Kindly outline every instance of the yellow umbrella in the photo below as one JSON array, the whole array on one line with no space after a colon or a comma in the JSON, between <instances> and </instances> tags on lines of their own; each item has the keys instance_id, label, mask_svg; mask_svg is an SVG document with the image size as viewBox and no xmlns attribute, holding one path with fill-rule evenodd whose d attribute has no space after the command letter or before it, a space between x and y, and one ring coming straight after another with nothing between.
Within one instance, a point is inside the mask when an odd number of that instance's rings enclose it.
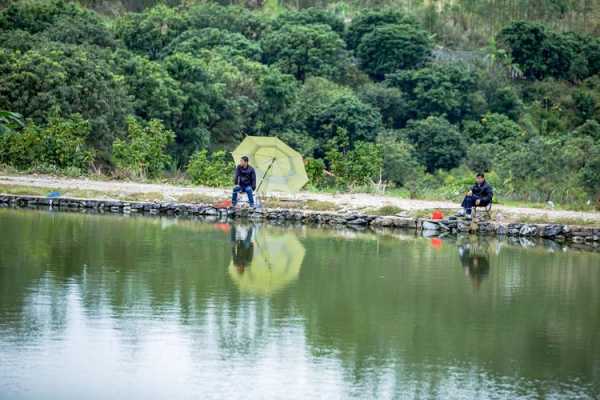
<instances>
[{"instance_id":1,"label":"yellow umbrella","mask_svg":"<svg viewBox=\"0 0 600 400\"><path fill-rule=\"evenodd\" d=\"M286 287L298 277L305 253L305 249L295 235L291 233L280 234L280 232L270 235L261 230L254 239L252 255L243 268L231 261L228 270L230 276L242 292L257 295L268 296Z\"/></svg>"},{"instance_id":2,"label":"yellow umbrella","mask_svg":"<svg viewBox=\"0 0 600 400\"><path fill-rule=\"evenodd\" d=\"M259 189L262 193L273 192L297 192L308 182L308 178L304 166L303 160L301 155L279 139L274 137L247 136L233 152L233 157L237 161L244 155L249 157L251 166L255 168L257 179L257 185L261 187Z\"/></svg>"}]
</instances>

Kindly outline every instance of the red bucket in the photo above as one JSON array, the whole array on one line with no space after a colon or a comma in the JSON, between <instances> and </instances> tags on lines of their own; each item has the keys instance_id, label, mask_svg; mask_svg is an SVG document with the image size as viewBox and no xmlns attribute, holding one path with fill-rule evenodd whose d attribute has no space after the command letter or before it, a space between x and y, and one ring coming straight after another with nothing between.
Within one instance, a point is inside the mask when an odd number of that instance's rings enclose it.
<instances>
[{"instance_id":1,"label":"red bucket","mask_svg":"<svg viewBox=\"0 0 600 400\"><path fill-rule=\"evenodd\" d=\"M214 206L216 208L220 209L225 208L229 208L232 206L232 202L230 199L226 199L216 203Z\"/></svg>"}]
</instances>

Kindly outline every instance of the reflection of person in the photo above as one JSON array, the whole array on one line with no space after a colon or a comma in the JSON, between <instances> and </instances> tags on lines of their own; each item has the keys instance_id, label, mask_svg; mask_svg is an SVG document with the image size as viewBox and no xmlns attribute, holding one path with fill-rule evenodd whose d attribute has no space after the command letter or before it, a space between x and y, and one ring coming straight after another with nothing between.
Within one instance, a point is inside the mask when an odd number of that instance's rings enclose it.
<instances>
[{"instance_id":1,"label":"reflection of person","mask_svg":"<svg viewBox=\"0 0 600 400\"><path fill-rule=\"evenodd\" d=\"M476 176L476 182L474 185L465 197L461 205L463 208L459 214L461 216L466 214L467 219L471 219L471 212L473 207L478 206L487 206L492 201L493 193L492 187L486 182L485 177L483 173L478 173Z\"/></svg>"},{"instance_id":2,"label":"reflection of person","mask_svg":"<svg viewBox=\"0 0 600 400\"><path fill-rule=\"evenodd\" d=\"M239 164L236 168L234 182L235 188L234 186L232 197L232 205L234 208L237 204L239 192L245 192L247 195L249 206L254 207L253 191L256 190L256 174L254 168L249 165L249 160L247 156L243 156L240 160Z\"/></svg>"},{"instance_id":3,"label":"reflection of person","mask_svg":"<svg viewBox=\"0 0 600 400\"><path fill-rule=\"evenodd\" d=\"M252 262L254 251L254 245L252 240L253 232L252 226L247 229L241 226L233 226L231 231L232 249L232 254L233 262L237 270L241 275L244 272L245 268L249 267Z\"/></svg>"},{"instance_id":4,"label":"reflection of person","mask_svg":"<svg viewBox=\"0 0 600 400\"><path fill-rule=\"evenodd\" d=\"M483 279L488 275L490 268L489 259L488 255L480 251L473 251L470 244L463 244L458 247L460 261L464 269L465 275L471 278L473 285L478 289Z\"/></svg>"}]
</instances>

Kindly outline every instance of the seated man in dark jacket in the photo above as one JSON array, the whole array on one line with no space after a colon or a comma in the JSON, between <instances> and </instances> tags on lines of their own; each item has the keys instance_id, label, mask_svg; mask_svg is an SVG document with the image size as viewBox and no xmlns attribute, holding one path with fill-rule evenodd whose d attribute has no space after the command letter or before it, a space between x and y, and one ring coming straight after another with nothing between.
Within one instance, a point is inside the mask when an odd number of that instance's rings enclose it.
<instances>
[{"instance_id":1,"label":"seated man in dark jacket","mask_svg":"<svg viewBox=\"0 0 600 400\"><path fill-rule=\"evenodd\" d=\"M237 206L238 194L243 191L247 194L249 206L254 208L254 202L253 191L256 190L256 174L254 169L249 164L249 160L247 156L243 156L240 161L239 165L236 168L234 182L235 188L234 186L232 197L232 206Z\"/></svg>"},{"instance_id":2,"label":"seated man in dark jacket","mask_svg":"<svg viewBox=\"0 0 600 400\"><path fill-rule=\"evenodd\" d=\"M486 206L491 203L493 196L493 191L491 186L485 181L485 177L483 173L478 173L476 176L476 183L467 194L464 199L461 205L464 210L460 215L466 214L467 219L471 219L471 211L474 206Z\"/></svg>"}]
</instances>

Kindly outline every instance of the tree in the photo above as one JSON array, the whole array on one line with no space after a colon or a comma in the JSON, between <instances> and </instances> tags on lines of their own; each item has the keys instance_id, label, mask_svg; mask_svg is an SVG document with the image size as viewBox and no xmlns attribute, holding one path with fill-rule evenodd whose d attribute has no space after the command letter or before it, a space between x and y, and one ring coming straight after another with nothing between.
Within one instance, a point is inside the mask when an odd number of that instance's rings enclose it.
<instances>
[{"instance_id":1,"label":"tree","mask_svg":"<svg viewBox=\"0 0 600 400\"><path fill-rule=\"evenodd\" d=\"M487 104L488 102L490 112L501 114L505 114L513 120L517 121L522 113L524 108L524 105L518 93L514 87L510 86L503 86L494 91L487 99Z\"/></svg>"},{"instance_id":2,"label":"tree","mask_svg":"<svg viewBox=\"0 0 600 400\"><path fill-rule=\"evenodd\" d=\"M159 120L152 120L146 125L137 121L133 117L129 117L127 121L128 127L127 139L116 139L113 145L113 157L116 166L134 176L141 177L154 177L168 166L171 162L171 158L166 151L168 145L174 140L175 136L173 132L165 128Z\"/></svg>"},{"instance_id":3,"label":"tree","mask_svg":"<svg viewBox=\"0 0 600 400\"><path fill-rule=\"evenodd\" d=\"M113 33L95 13L86 12L73 16L65 16L58 19L47 29L42 34L50 40L62 43L79 44L89 44L104 47L109 47L114 48L117 44Z\"/></svg>"},{"instance_id":4,"label":"tree","mask_svg":"<svg viewBox=\"0 0 600 400\"><path fill-rule=\"evenodd\" d=\"M335 137L341 128L347 135L350 146L359 141L372 142L381 128L381 117L378 111L371 106L362 102L355 95L342 95L328 104L317 110L315 114L307 116L306 125L308 132L319 141L323 143Z\"/></svg>"},{"instance_id":5,"label":"tree","mask_svg":"<svg viewBox=\"0 0 600 400\"><path fill-rule=\"evenodd\" d=\"M124 50L120 50L115 57L118 61L118 71L123 77L129 93L133 99L133 108L135 115L145 120L159 119L170 129L177 130L180 126L184 105L187 99L178 82L171 77L163 64L150 60L145 57L136 55Z\"/></svg>"},{"instance_id":6,"label":"tree","mask_svg":"<svg viewBox=\"0 0 600 400\"><path fill-rule=\"evenodd\" d=\"M37 1L25 1L13 2L4 10L0 11L0 30L23 30L32 33L42 32L56 24L57 22L66 17L76 17L84 15L90 15L91 12L73 3L63 0L41 0Z\"/></svg>"},{"instance_id":7,"label":"tree","mask_svg":"<svg viewBox=\"0 0 600 400\"><path fill-rule=\"evenodd\" d=\"M402 139L398 132L390 131L384 131L379 134L376 142L380 145L383 150L383 179L394 183L400 186L405 186L414 193L415 180L424 175L425 169L423 165L419 163L414 146Z\"/></svg>"},{"instance_id":8,"label":"tree","mask_svg":"<svg viewBox=\"0 0 600 400\"><path fill-rule=\"evenodd\" d=\"M488 172L492 170L494 165L494 161L498 152L498 145L491 143L473 143L466 149L466 164L472 171L481 172Z\"/></svg>"},{"instance_id":9,"label":"tree","mask_svg":"<svg viewBox=\"0 0 600 400\"><path fill-rule=\"evenodd\" d=\"M254 130L259 98L259 77L266 75L267 66L239 57L230 59L217 52L205 50L200 58L184 53L177 53L165 59L165 63L171 76L180 82L181 88L188 98L184 105L181 124L178 133L177 143L181 160L185 164L192 152L210 146L214 148L231 148L240 141L244 134Z\"/></svg>"},{"instance_id":10,"label":"tree","mask_svg":"<svg viewBox=\"0 0 600 400\"><path fill-rule=\"evenodd\" d=\"M420 66L431 54L432 44L427 32L420 28L410 24L387 24L378 26L362 37L356 50L357 55L362 69L375 79L380 81L384 79L385 75L401 69L408 69Z\"/></svg>"},{"instance_id":11,"label":"tree","mask_svg":"<svg viewBox=\"0 0 600 400\"><path fill-rule=\"evenodd\" d=\"M128 14L117 21L116 28L117 37L123 41L127 48L136 52L144 54L153 59L157 59L165 47L185 30L189 27L187 19L174 9L164 5L158 5L139 14Z\"/></svg>"},{"instance_id":12,"label":"tree","mask_svg":"<svg viewBox=\"0 0 600 400\"><path fill-rule=\"evenodd\" d=\"M268 134L273 131L285 129L293 124L291 123L295 117L293 113L293 106L297 98L298 88L298 83L292 75L284 74L280 72L277 68L270 67L260 76L258 84L258 103L255 129L258 132Z\"/></svg>"},{"instance_id":13,"label":"tree","mask_svg":"<svg viewBox=\"0 0 600 400\"><path fill-rule=\"evenodd\" d=\"M231 57L240 56L257 61L261 61L262 53L259 44L246 38L240 33L214 28L206 28L198 30L190 30L186 31L173 40L165 49L162 53L163 57L177 52L186 53L196 56L200 55L204 49L213 50L217 50L223 54Z\"/></svg>"},{"instance_id":14,"label":"tree","mask_svg":"<svg viewBox=\"0 0 600 400\"><path fill-rule=\"evenodd\" d=\"M418 158L426 167L428 172L433 172L438 169L450 169L458 166L465 154L465 146L457 128L449 123L445 118L430 116L425 119L409 121L408 125L401 132L415 147Z\"/></svg>"},{"instance_id":15,"label":"tree","mask_svg":"<svg viewBox=\"0 0 600 400\"><path fill-rule=\"evenodd\" d=\"M473 143L485 143L501 145L507 142L525 140L527 134L525 130L505 115L493 113L488 113L483 116L479 122L469 121L465 122L464 132L466 137Z\"/></svg>"},{"instance_id":16,"label":"tree","mask_svg":"<svg viewBox=\"0 0 600 400\"><path fill-rule=\"evenodd\" d=\"M259 40L268 29L268 21L260 15L253 13L244 7L234 6L223 6L212 3L206 3L193 6L185 10L189 21L189 29L215 28L240 33L250 40Z\"/></svg>"},{"instance_id":17,"label":"tree","mask_svg":"<svg viewBox=\"0 0 600 400\"><path fill-rule=\"evenodd\" d=\"M377 27L382 25L395 24L401 25L406 24L418 26L417 21L412 17L403 14L395 10L389 9L384 9L382 10L367 10L360 12L357 16L353 18L348 28L346 36L346 42L349 49L353 50L358 47L362 38Z\"/></svg>"},{"instance_id":18,"label":"tree","mask_svg":"<svg viewBox=\"0 0 600 400\"><path fill-rule=\"evenodd\" d=\"M370 83L360 87L357 91L359 98L364 102L378 109L382 117L383 124L388 128L396 129L401 127L407 119L408 111L408 106L406 98L400 89L394 87L390 87L380 83Z\"/></svg>"},{"instance_id":19,"label":"tree","mask_svg":"<svg viewBox=\"0 0 600 400\"><path fill-rule=\"evenodd\" d=\"M504 45L509 51L512 58L521 68L528 79L543 79L547 77L577 81L597 72L600 58L600 44L593 38L571 32L557 33L550 30L540 23L518 21L510 24L500 31L498 35L498 42Z\"/></svg>"},{"instance_id":20,"label":"tree","mask_svg":"<svg viewBox=\"0 0 600 400\"><path fill-rule=\"evenodd\" d=\"M317 24L327 25L335 32L342 37L344 33L345 27L343 19L331 11L319 8L309 7L309 8L293 11L287 11L279 15L272 23L273 30L277 30L286 25L290 24L303 26Z\"/></svg>"},{"instance_id":21,"label":"tree","mask_svg":"<svg viewBox=\"0 0 600 400\"><path fill-rule=\"evenodd\" d=\"M0 50L0 109L11 109L41 124L47 123L50 110L58 109L61 116L69 116L73 114L79 114L90 123L91 131L87 142L103 152L108 150L114 138L124 131L125 116L131 112L131 103L121 77L113 72L110 59L102 51L92 51L79 46L52 44L39 49L31 50L24 53ZM104 152L101 157L107 157Z\"/></svg>"},{"instance_id":22,"label":"tree","mask_svg":"<svg viewBox=\"0 0 600 400\"><path fill-rule=\"evenodd\" d=\"M332 79L341 78L350 60L342 39L326 25L311 25L307 26L291 25L284 25L281 29L267 34L261 41L263 52L263 61L268 64L272 64L279 68L282 72L294 75L298 80L303 81L309 76L323 76Z\"/></svg>"},{"instance_id":23,"label":"tree","mask_svg":"<svg viewBox=\"0 0 600 400\"><path fill-rule=\"evenodd\" d=\"M460 122L467 117L476 117L481 114L486 105L484 97L478 90L478 76L464 63L444 63L442 64L433 64L417 70L409 70L390 74L384 82L389 86L399 88L405 95L408 102L409 118L414 119L421 119L431 115L445 116L452 123Z\"/></svg>"}]
</instances>

